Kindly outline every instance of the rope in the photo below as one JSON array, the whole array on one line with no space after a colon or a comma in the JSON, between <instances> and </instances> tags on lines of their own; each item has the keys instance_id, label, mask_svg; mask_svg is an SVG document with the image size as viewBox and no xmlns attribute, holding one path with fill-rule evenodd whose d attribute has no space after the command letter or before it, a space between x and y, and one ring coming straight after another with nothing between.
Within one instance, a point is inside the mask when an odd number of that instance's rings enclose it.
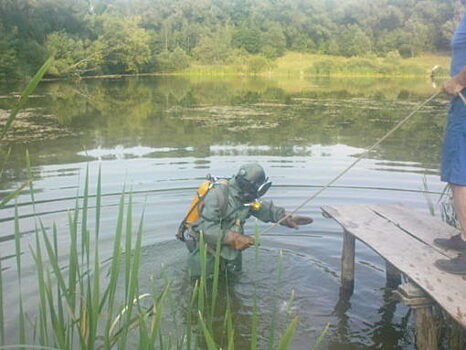
<instances>
[{"instance_id":1,"label":"rope","mask_svg":"<svg viewBox=\"0 0 466 350\"><path fill-rule=\"evenodd\" d=\"M309 203L342 177L373 150L390 136L396 131L403 125L415 114L423 107L438 96L442 92L438 91L422 103L415 108L410 114L399 122L386 134L382 137L376 142L368 149L360 155L357 159L330 181L318 191L305 200L297 207L292 211L288 213L280 220L259 233L259 236L268 232Z\"/></svg>"}]
</instances>

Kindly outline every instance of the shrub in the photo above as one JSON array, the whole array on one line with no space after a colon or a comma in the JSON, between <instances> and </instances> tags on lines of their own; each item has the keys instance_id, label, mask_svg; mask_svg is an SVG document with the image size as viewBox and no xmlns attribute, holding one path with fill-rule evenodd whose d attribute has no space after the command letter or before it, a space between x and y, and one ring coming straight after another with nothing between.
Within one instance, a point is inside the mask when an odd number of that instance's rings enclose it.
<instances>
[{"instance_id":1,"label":"shrub","mask_svg":"<svg viewBox=\"0 0 466 350\"><path fill-rule=\"evenodd\" d=\"M156 56L156 66L158 71L166 72L171 71L183 69L189 67L190 61L189 56L185 53L183 49L177 47L174 51L170 52L168 51L164 51Z\"/></svg>"},{"instance_id":2,"label":"shrub","mask_svg":"<svg viewBox=\"0 0 466 350\"><path fill-rule=\"evenodd\" d=\"M415 55L415 51L413 47L411 45L407 44L404 44L399 47L398 51L401 56L401 57L406 58L414 57Z\"/></svg>"},{"instance_id":3,"label":"shrub","mask_svg":"<svg viewBox=\"0 0 466 350\"><path fill-rule=\"evenodd\" d=\"M344 63L337 62L329 59L330 60L322 60L315 62L311 68L307 71L319 75L329 75L333 74L340 73L344 70Z\"/></svg>"},{"instance_id":4,"label":"shrub","mask_svg":"<svg viewBox=\"0 0 466 350\"><path fill-rule=\"evenodd\" d=\"M346 70L353 73L358 73L362 74L367 73L375 73L377 70L377 64L372 60L365 58L355 57L349 59L346 64Z\"/></svg>"},{"instance_id":5,"label":"shrub","mask_svg":"<svg viewBox=\"0 0 466 350\"><path fill-rule=\"evenodd\" d=\"M247 68L248 66L248 72L254 74L256 74L262 72L266 70L270 67L268 60L265 57L258 55L254 56L252 56L248 61Z\"/></svg>"}]
</instances>

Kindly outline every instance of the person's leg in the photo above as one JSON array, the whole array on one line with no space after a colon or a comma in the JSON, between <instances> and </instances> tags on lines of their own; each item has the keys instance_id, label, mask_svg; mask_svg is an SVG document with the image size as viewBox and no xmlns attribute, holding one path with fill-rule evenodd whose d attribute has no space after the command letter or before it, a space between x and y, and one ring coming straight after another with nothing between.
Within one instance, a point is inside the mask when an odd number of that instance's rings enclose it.
<instances>
[{"instance_id":1,"label":"person's leg","mask_svg":"<svg viewBox=\"0 0 466 350\"><path fill-rule=\"evenodd\" d=\"M242 252L239 252L239 253L235 259L233 260L224 260L223 268L228 271L229 275L238 273L242 271Z\"/></svg>"},{"instance_id":2,"label":"person's leg","mask_svg":"<svg viewBox=\"0 0 466 350\"><path fill-rule=\"evenodd\" d=\"M196 279L202 277L203 264L199 248L197 248L191 252L188 257L188 266L189 274L192 279ZM215 258L211 253L207 253L205 264L205 269L206 279L210 278L214 274Z\"/></svg>"},{"instance_id":3,"label":"person's leg","mask_svg":"<svg viewBox=\"0 0 466 350\"><path fill-rule=\"evenodd\" d=\"M450 183L453 195L453 206L458 220L460 225L460 233L450 238L438 238L434 240L434 244L442 248L455 250L461 252L466 252L466 186L458 185Z\"/></svg>"},{"instance_id":4,"label":"person's leg","mask_svg":"<svg viewBox=\"0 0 466 350\"><path fill-rule=\"evenodd\" d=\"M466 186L463 186L451 184L453 195L453 201L454 207L460 226L461 234L461 238L466 242Z\"/></svg>"},{"instance_id":5,"label":"person's leg","mask_svg":"<svg viewBox=\"0 0 466 350\"><path fill-rule=\"evenodd\" d=\"M445 249L451 249L459 252L458 256L452 259L440 259L435 262L435 266L441 270L449 273L466 274L466 105L458 98L454 98L451 103L448 116L448 123L445 134L442 155L442 166L441 177L442 181L450 183L453 193L453 204L460 226L460 233L448 239L442 238L438 238L434 240L434 244Z\"/></svg>"},{"instance_id":6,"label":"person's leg","mask_svg":"<svg viewBox=\"0 0 466 350\"><path fill-rule=\"evenodd\" d=\"M443 259L437 260L434 264L441 270L449 273L460 274L466 274L466 186L462 186L453 184L450 184L453 192L453 204L460 226L460 234L456 235L449 239L437 239L433 242L444 248L453 249L460 251L460 254L455 258L447 260Z\"/></svg>"}]
</instances>

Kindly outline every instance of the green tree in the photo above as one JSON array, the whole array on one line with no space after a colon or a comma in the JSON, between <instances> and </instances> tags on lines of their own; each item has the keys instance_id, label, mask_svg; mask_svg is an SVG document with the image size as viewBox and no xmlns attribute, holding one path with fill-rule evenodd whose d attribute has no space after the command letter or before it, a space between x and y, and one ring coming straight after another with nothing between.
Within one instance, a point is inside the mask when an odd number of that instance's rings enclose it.
<instances>
[{"instance_id":1,"label":"green tree","mask_svg":"<svg viewBox=\"0 0 466 350\"><path fill-rule=\"evenodd\" d=\"M341 31L340 35L337 42L338 44L338 50L341 55L346 56L358 56L366 54L371 51L371 41L367 34L357 25L349 25Z\"/></svg>"},{"instance_id":2,"label":"green tree","mask_svg":"<svg viewBox=\"0 0 466 350\"><path fill-rule=\"evenodd\" d=\"M48 73L52 75L82 75L95 69L95 61L94 56L86 46L83 40L78 38L74 38L70 35L64 32L55 32L48 35L45 42L45 46L49 54L54 56L54 61L49 69Z\"/></svg>"},{"instance_id":3,"label":"green tree","mask_svg":"<svg viewBox=\"0 0 466 350\"><path fill-rule=\"evenodd\" d=\"M431 51L434 45L433 40L434 37L431 29L428 25L423 23L417 19L410 19L405 25L404 31L401 38L402 42L399 48L400 54L404 57L411 57L417 55L422 52Z\"/></svg>"},{"instance_id":4,"label":"green tree","mask_svg":"<svg viewBox=\"0 0 466 350\"><path fill-rule=\"evenodd\" d=\"M193 53L196 59L203 63L212 64L216 64L223 63L227 62L230 58L231 46L231 36L229 28L221 28L216 31L204 36L200 38L198 45L193 49Z\"/></svg>"},{"instance_id":5,"label":"green tree","mask_svg":"<svg viewBox=\"0 0 466 350\"><path fill-rule=\"evenodd\" d=\"M388 31L390 32L398 28L403 24L404 20L404 16L402 10L394 6L388 5L380 14L379 20L374 29L379 32L384 31Z\"/></svg>"},{"instance_id":6,"label":"green tree","mask_svg":"<svg viewBox=\"0 0 466 350\"><path fill-rule=\"evenodd\" d=\"M300 33L296 32L296 33L292 34L292 38L289 39L290 43L289 47L291 50L303 52L314 52L317 50L317 46L313 39L308 35L304 33Z\"/></svg>"},{"instance_id":7,"label":"green tree","mask_svg":"<svg viewBox=\"0 0 466 350\"><path fill-rule=\"evenodd\" d=\"M16 77L18 73L17 68L17 53L15 47L16 41L16 37L15 32L7 32L1 24L0 22L0 78L12 77Z\"/></svg>"},{"instance_id":8,"label":"green tree","mask_svg":"<svg viewBox=\"0 0 466 350\"><path fill-rule=\"evenodd\" d=\"M206 63L223 63L240 61L245 53L252 55L260 54L269 58L276 58L288 50L350 56L365 55L372 52L382 56L396 50L408 57L426 52L444 52L448 50L452 33L459 20L460 3L456 0L257 0L41 0L0 0L0 22L2 26L0 36L1 75L29 74L36 70L49 50L77 51L72 54L60 54L52 69L58 74L79 59L82 51L94 59L82 63L86 70L98 66L99 72L114 73L153 71L168 53L168 59L179 47L186 54ZM177 57L184 60L183 56L179 50ZM64 33L61 37L54 34L58 32Z\"/></svg>"},{"instance_id":9,"label":"green tree","mask_svg":"<svg viewBox=\"0 0 466 350\"><path fill-rule=\"evenodd\" d=\"M233 36L233 45L238 48L243 48L248 52L254 54L258 53L260 50L262 45L261 38L261 31L257 28L252 26L248 26L244 25L239 27L235 32Z\"/></svg>"},{"instance_id":10,"label":"green tree","mask_svg":"<svg viewBox=\"0 0 466 350\"><path fill-rule=\"evenodd\" d=\"M140 72L142 67L150 60L151 52L149 45L150 37L148 31L139 26L140 19L136 17L126 19L118 16L104 15L98 19L101 25L98 38L95 43L93 48L94 54L98 55L100 64L104 73L136 73Z\"/></svg>"},{"instance_id":11,"label":"green tree","mask_svg":"<svg viewBox=\"0 0 466 350\"><path fill-rule=\"evenodd\" d=\"M286 48L286 38L284 33L282 29L279 24L274 23L267 26L267 32L263 33L261 39L262 42L261 53L268 58L275 58L281 56L284 52Z\"/></svg>"}]
</instances>

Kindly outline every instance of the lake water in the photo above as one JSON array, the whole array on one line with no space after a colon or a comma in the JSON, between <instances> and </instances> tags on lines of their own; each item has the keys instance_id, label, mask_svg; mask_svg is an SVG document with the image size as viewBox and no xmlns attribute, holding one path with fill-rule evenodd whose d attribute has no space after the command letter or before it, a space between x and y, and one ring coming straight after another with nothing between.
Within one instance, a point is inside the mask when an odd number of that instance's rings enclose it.
<instances>
[{"instance_id":1,"label":"lake water","mask_svg":"<svg viewBox=\"0 0 466 350\"><path fill-rule=\"evenodd\" d=\"M174 277L182 280L186 254L183 244L174 240L174 234L197 187L208 173L219 176L231 176L243 163L258 162L265 168L274 185L265 197L291 210L328 182L436 90L428 80L342 79L276 79L236 77L135 77L115 79L49 82L42 83L30 99L28 109L39 115L52 115L68 136L54 138L49 135L44 139L27 143L14 142L2 146L4 170L1 185L2 196L20 186L27 178L26 149L30 155L34 180L35 208L31 203L31 194L25 190L18 198L22 244L23 283L22 292L27 309L37 304L35 266L28 247L34 243L35 212L49 229L54 221L58 225L60 247L68 244L67 211L74 207L76 193L82 194L86 168L89 168L91 193L95 193L98 169L102 170L103 203L100 244L102 259L109 258L112 250L119 196L124 186L134 192L135 218L145 207L144 250L141 271L141 287L148 286L150 278L162 263ZM385 288L384 260L362 244L357 244L355 293L348 304L339 300L339 279L342 238L340 225L321 216L320 206L341 203L403 202L427 213L430 201L436 205L444 186L439 180L439 157L448 99L440 97L424 108L400 130L362 161L343 178L298 213L314 217L314 224L295 230L277 227L262 237L259 266L253 268L254 250L245 251L245 270L231 288L239 347L247 348L254 287L260 301L260 330L265 338L272 312L277 309L281 318L300 316L293 349L308 349L328 322L331 328L322 349L414 349L412 315L406 307L391 301ZM10 206L0 212L0 252L2 260L5 305L11 306L5 319L12 343L16 342L18 291L14 242L14 208ZM10 107L18 90L6 85L0 89L0 108ZM277 285L277 267L280 250L283 254L283 281ZM286 304L293 290L296 301L290 309ZM254 223L251 219L246 228L251 233ZM425 183L431 194L424 194ZM259 222L260 230L269 226Z\"/></svg>"}]
</instances>

